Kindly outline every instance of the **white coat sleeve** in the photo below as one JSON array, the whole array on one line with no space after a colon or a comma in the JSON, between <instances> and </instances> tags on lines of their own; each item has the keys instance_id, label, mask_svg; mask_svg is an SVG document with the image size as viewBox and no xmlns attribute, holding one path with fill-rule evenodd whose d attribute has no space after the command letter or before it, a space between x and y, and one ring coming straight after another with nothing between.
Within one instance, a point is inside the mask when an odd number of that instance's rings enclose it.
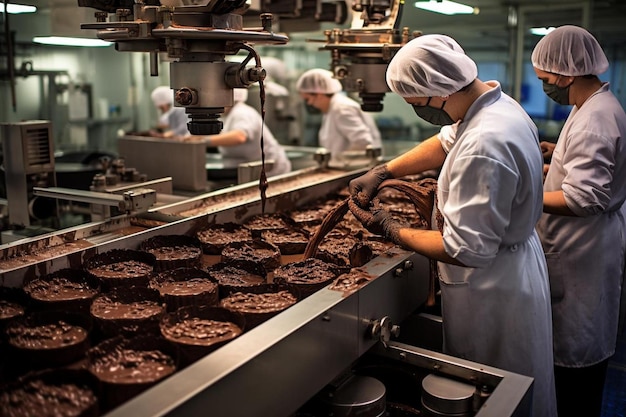
<instances>
[{"instance_id":1,"label":"white coat sleeve","mask_svg":"<svg viewBox=\"0 0 626 417\"><path fill-rule=\"evenodd\" d=\"M613 168L616 163L615 155L616 151L614 142L597 133L576 130L568 135L566 150L563 156L563 167L565 171L562 188L567 205L576 215L583 217L597 214L605 210L611 201L612 193L609 185L613 182Z\"/></svg>"},{"instance_id":2,"label":"white coat sleeve","mask_svg":"<svg viewBox=\"0 0 626 417\"><path fill-rule=\"evenodd\" d=\"M497 254L510 219L511 208L517 191L518 175L502 163L490 157L470 155L459 158L452 162L450 170L450 179L449 190L441 190L449 195L442 209L444 220L443 240L446 253L470 267L487 267Z\"/></svg>"}]
</instances>

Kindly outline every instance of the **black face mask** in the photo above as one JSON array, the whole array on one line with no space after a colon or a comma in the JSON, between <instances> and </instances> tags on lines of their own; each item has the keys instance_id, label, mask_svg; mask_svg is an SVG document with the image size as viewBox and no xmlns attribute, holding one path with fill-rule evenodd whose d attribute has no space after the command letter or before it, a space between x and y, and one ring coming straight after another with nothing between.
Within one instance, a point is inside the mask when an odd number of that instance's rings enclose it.
<instances>
[{"instance_id":1,"label":"black face mask","mask_svg":"<svg viewBox=\"0 0 626 417\"><path fill-rule=\"evenodd\" d=\"M546 94L554 101L559 104L564 105L570 105L569 98L569 91L571 84L572 86L573 80L568 86L564 87L560 87L555 84L551 84L546 81L543 81L543 89Z\"/></svg>"},{"instance_id":2,"label":"black face mask","mask_svg":"<svg viewBox=\"0 0 626 417\"><path fill-rule=\"evenodd\" d=\"M416 114L421 118L435 125L441 126L454 124L455 122L443 108L444 108L446 102L444 101L441 108L433 108L428 105L433 97L429 97L429 98L425 106L421 106L413 104L412 106Z\"/></svg>"},{"instance_id":3,"label":"black face mask","mask_svg":"<svg viewBox=\"0 0 626 417\"><path fill-rule=\"evenodd\" d=\"M306 112L309 114L315 115L323 113L321 111L321 110L313 106L306 103L304 103L305 105Z\"/></svg>"}]
</instances>

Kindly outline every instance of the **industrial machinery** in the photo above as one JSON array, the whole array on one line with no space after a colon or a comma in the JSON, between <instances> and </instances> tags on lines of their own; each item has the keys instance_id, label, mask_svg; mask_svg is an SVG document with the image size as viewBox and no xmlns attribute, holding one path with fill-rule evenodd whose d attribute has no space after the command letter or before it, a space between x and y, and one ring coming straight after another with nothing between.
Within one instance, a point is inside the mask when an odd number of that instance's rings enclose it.
<instances>
[{"instance_id":1,"label":"industrial machinery","mask_svg":"<svg viewBox=\"0 0 626 417\"><path fill-rule=\"evenodd\" d=\"M319 49L331 51L331 68L336 78L340 80L345 91L358 93L362 102L361 106L364 111L378 112L383 110L382 101L386 92L390 91L386 83L385 76L387 65L399 49L409 41L420 34L419 32L411 33L409 28L399 29L400 19L404 2L396 0L376 1L367 1L355 0L352 4L353 17L350 30L336 29L324 31L326 44Z\"/></svg>"},{"instance_id":2,"label":"industrial machinery","mask_svg":"<svg viewBox=\"0 0 626 417\"><path fill-rule=\"evenodd\" d=\"M54 156L51 122L46 121L30 121L24 122L0 124L0 132L4 173L4 184L6 192L6 205L8 209L9 229L23 229L35 225L41 226L41 220L57 218L56 205L54 200L36 197L33 192L34 187L52 187L56 185ZM10 232L4 231L5 236Z\"/></svg>"},{"instance_id":3,"label":"industrial machinery","mask_svg":"<svg viewBox=\"0 0 626 417\"><path fill-rule=\"evenodd\" d=\"M81 24L82 29L96 29L98 38L116 43L117 51L150 52L151 75L158 75L158 52L165 52L173 60L170 65L170 84L175 93L175 105L184 107L190 119L188 126L190 133L200 135L220 133L223 124L218 118L225 108L233 105L232 89L246 87L254 82L262 81L265 77L260 57L249 43L283 44L287 42L287 36L272 32L272 14L261 14L261 27L244 28L242 15L246 9L246 2L241 0L206 0L179 2L137 2L130 0L112 2L95 0L79 0L78 5L102 10L95 13L97 22ZM225 60L226 56L237 54L241 49L250 53L242 63L233 63ZM255 67L247 67L252 57L255 61Z\"/></svg>"},{"instance_id":4,"label":"industrial machinery","mask_svg":"<svg viewBox=\"0 0 626 417\"><path fill-rule=\"evenodd\" d=\"M394 249L387 254L373 259L362 268L372 279L355 290L347 292L324 288L275 317L243 335L108 413L109 417L133 415L170 416L199 415L209 410L212 416L294 416L321 391L339 386L346 375L365 372L364 361L391 361L414 375L417 380L432 373L463 381L475 387L484 402L474 417L491 417L528 416L532 382L530 378L452 357L401 342L396 337L399 324L401 336L405 320L421 308L428 294L429 260L423 256L399 249ZM134 249L144 240L158 235L189 234L209 223L241 222L262 212L260 197L255 183L247 183L153 209L137 218L160 221L139 227L129 215L45 236L30 241L3 246L0 252L1 282L3 286L18 287L34 277L68 267L78 268L88 257L113 249ZM351 179L363 173L364 169L351 172L314 168L301 171L290 176L270 178L266 207L267 214L287 211L328 196L346 186ZM412 393L418 399L420 391Z\"/></svg>"}]
</instances>

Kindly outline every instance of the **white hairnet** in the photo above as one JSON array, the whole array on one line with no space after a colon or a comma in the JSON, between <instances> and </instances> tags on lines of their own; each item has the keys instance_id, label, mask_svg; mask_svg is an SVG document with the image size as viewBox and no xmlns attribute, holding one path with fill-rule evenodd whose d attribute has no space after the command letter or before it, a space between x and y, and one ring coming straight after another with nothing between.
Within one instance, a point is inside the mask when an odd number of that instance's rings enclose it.
<instances>
[{"instance_id":1,"label":"white hairnet","mask_svg":"<svg viewBox=\"0 0 626 417\"><path fill-rule=\"evenodd\" d=\"M301 93L324 94L333 94L342 91L342 86L339 80L333 78L333 73L330 71L322 69L311 69L301 75L297 82L297 90Z\"/></svg>"},{"instance_id":2,"label":"white hairnet","mask_svg":"<svg viewBox=\"0 0 626 417\"><path fill-rule=\"evenodd\" d=\"M238 102L243 102L247 101L248 95L248 90L245 88L234 88L233 91L233 100L235 103Z\"/></svg>"},{"instance_id":3,"label":"white hairnet","mask_svg":"<svg viewBox=\"0 0 626 417\"><path fill-rule=\"evenodd\" d=\"M168 104L173 105L174 99L173 91L170 87L164 86L159 86L153 90L151 94L151 98L155 106L159 106Z\"/></svg>"},{"instance_id":4,"label":"white hairnet","mask_svg":"<svg viewBox=\"0 0 626 417\"><path fill-rule=\"evenodd\" d=\"M606 71L609 65L607 58L597 40L585 29L571 25L565 25L557 28L542 38L535 47L532 53L531 60L534 67L547 72L568 76L599 75Z\"/></svg>"},{"instance_id":5,"label":"white hairnet","mask_svg":"<svg viewBox=\"0 0 626 417\"><path fill-rule=\"evenodd\" d=\"M445 35L423 35L412 40L399 50L389 64L386 74L386 81L391 90L404 98L411 97L431 97L446 96L455 93L472 82L477 76L477 67L474 61L467 56L459 44L453 39Z\"/></svg>"}]
</instances>

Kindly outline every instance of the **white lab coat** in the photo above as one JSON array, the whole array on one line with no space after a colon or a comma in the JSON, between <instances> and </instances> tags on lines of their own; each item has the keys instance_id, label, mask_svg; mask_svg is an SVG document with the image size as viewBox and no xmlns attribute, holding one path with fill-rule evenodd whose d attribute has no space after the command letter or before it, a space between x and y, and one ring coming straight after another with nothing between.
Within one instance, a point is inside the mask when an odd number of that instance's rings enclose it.
<instances>
[{"instance_id":1,"label":"white lab coat","mask_svg":"<svg viewBox=\"0 0 626 417\"><path fill-rule=\"evenodd\" d=\"M173 107L164 114L167 114L167 125L169 126L169 130L173 131L174 135L179 136L185 136L189 135L187 124L189 120L188 116L185 111L185 108L181 107Z\"/></svg>"},{"instance_id":2,"label":"white lab coat","mask_svg":"<svg viewBox=\"0 0 626 417\"><path fill-rule=\"evenodd\" d=\"M535 226L542 212L542 160L536 126L517 103L502 92L498 82L488 82L495 87L477 99L469 109L463 121L456 126L456 137L442 168L438 182L438 207L444 218L443 237L445 250L451 256L464 263L467 268L439 262L445 353L528 376L534 377L533 400L533 417L556 417L553 365L551 317L547 267Z\"/></svg>"},{"instance_id":3,"label":"white lab coat","mask_svg":"<svg viewBox=\"0 0 626 417\"><path fill-rule=\"evenodd\" d=\"M246 135L246 142L238 146L219 147L219 151L222 156L225 165L234 167L241 163L256 161L261 161L261 133L263 133L265 160L274 162L272 169L266 172L267 176L277 175L286 173L291 170L291 164L282 146L278 143L270 130L263 124L261 116L254 108L242 102L236 102L228 114L224 116L223 123L223 131L240 130L244 131Z\"/></svg>"},{"instance_id":4,"label":"white lab coat","mask_svg":"<svg viewBox=\"0 0 626 417\"><path fill-rule=\"evenodd\" d=\"M335 93L331 99L329 110L323 116L321 125L318 135L319 145L327 149L331 154L330 166L345 166L346 161L342 156L343 151L364 150L370 145L378 148L382 147L381 135L372 116L361 110L360 104L341 93Z\"/></svg>"},{"instance_id":5,"label":"white lab coat","mask_svg":"<svg viewBox=\"0 0 626 417\"><path fill-rule=\"evenodd\" d=\"M568 367L590 366L605 360L615 352L621 287L624 271L624 257L626 245L626 223L621 208L626 196L626 114L606 83L586 101L581 108L573 108L558 138L544 186L545 191L563 190L567 206L580 217L544 214L537 226L547 257L552 295L555 364Z\"/></svg>"}]
</instances>

